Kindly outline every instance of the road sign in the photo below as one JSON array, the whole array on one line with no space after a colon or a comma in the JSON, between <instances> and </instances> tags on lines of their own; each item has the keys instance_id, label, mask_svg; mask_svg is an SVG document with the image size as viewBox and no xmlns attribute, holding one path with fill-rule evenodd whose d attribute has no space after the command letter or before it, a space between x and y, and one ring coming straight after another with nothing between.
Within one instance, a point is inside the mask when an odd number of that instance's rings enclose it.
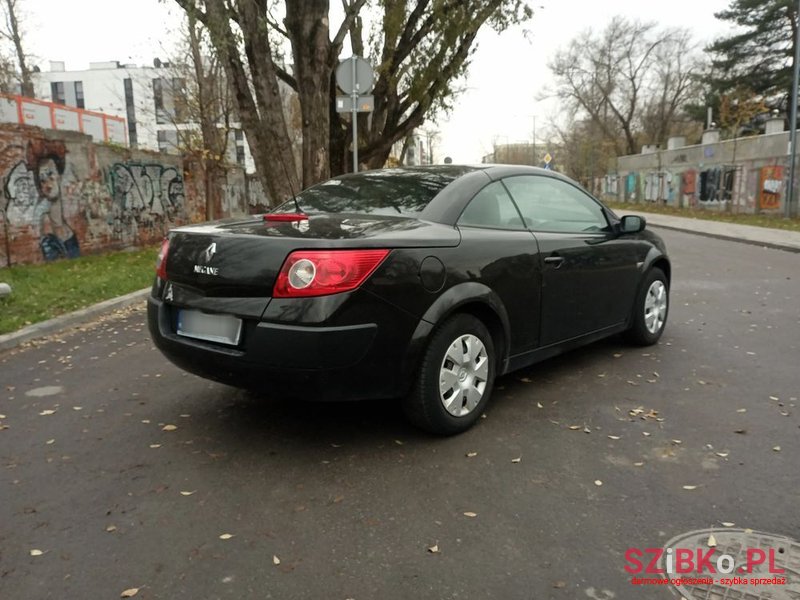
<instances>
[{"instance_id":1,"label":"road sign","mask_svg":"<svg viewBox=\"0 0 800 600\"><path fill-rule=\"evenodd\" d=\"M352 132L353 172L358 172L358 125L357 112L370 112L374 110L374 96L361 95L372 91L374 80L374 72L370 64L361 57L354 55L348 59L341 61L336 70L336 77L337 85L349 96L336 96L336 112L350 112L352 121Z\"/></svg>"},{"instance_id":2,"label":"road sign","mask_svg":"<svg viewBox=\"0 0 800 600\"><path fill-rule=\"evenodd\" d=\"M374 96L370 95L366 96L358 96L355 103L355 108L356 112L372 112L374 109ZM354 105L352 96L336 96L336 112L352 112Z\"/></svg>"},{"instance_id":3,"label":"road sign","mask_svg":"<svg viewBox=\"0 0 800 600\"><path fill-rule=\"evenodd\" d=\"M372 90L374 82L374 72L370 64L364 59L358 56L352 56L351 58L341 61L336 70L336 81L341 90L347 94L359 93L367 93Z\"/></svg>"},{"instance_id":4,"label":"road sign","mask_svg":"<svg viewBox=\"0 0 800 600\"><path fill-rule=\"evenodd\" d=\"M552 157L549 152L544 156L544 160L545 164L549 164L552 160Z\"/></svg>"}]
</instances>

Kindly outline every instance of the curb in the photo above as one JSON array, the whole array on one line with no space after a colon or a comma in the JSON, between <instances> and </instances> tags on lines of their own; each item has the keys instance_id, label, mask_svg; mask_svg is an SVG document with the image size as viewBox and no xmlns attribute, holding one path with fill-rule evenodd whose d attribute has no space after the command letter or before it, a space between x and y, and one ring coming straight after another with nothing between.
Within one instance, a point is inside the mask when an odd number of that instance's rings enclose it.
<instances>
[{"instance_id":1,"label":"curb","mask_svg":"<svg viewBox=\"0 0 800 600\"><path fill-rule=\"evenodd\" d=\"M722 231L723 228L714 226L719 222L711 222L710 228L717 230L715 231L703 228L703 221L699 219L692 219L685 217L667 218L674 222L666 222L659 220L660 214L631 210L623 212L643 216L647 221L647 226L682 232L722 240L735 242L789 252L800 253L800 238L796 232L786 232L790 238L782 241L773 232L783 232L784 230L763 228L768 232L763 234L773 239L764 239L752 230L761 229L754 226L731 224L727 231ZM686 225L682 221L687 221ZM742 228L737 230L737 226Z\"/></svg>"},{"instance_id":2,"label":"curb","mask_svg":"<svg viewBox=\"0 0 800 600\"><path fill-rule=\"evenodd\" d=\"M90 321L102 314L114 310L124 308L144 300L151 288L147 287L128 294L107 300L79 310L28 326L11 333L0 335L0 351L4 351L18 346L26 341L47 336Z\"/></svg>"},{"instance_id":3,"label":"curb","mask_svg":"<svg viewBox=\"0 0 800 600\"><path fill-rule=\"evenodd\" d=\"M746 239L729 235L714 233L687 228L675 225L669 225L659 224L648 221L646 226L682 232L720 240L736 242L744 244L784 251L800 253L800 247L774 242L770 242Z\"/></svg>"}]
</instances>

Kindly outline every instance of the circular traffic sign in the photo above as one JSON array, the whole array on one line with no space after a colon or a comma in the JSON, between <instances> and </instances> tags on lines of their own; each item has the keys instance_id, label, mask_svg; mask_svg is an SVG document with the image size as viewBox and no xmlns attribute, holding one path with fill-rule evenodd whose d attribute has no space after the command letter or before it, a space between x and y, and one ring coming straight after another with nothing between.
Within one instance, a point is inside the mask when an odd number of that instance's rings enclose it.
<instances>
[{"instance_id":1,"label":"circular traffic sign","mask_svg":"<svg viewBox=\"0 0 800 600\"><path fill-rule=\"evenodd\" d=\"M336 70L336 80L338 85L344 93L349 94L357 93L362 94L367 93L372 90L374 82L374 72L369 62L361 57L355 55L340 62Z\"/></svg>"}]
</instances>

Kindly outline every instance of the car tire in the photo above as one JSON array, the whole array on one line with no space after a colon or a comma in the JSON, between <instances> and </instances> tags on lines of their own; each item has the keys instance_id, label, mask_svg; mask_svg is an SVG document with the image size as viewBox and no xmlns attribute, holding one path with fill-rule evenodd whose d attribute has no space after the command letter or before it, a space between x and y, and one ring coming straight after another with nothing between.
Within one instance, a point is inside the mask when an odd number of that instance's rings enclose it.
<instances>
[{"instance_id":1,"label":"car tire","mask_svg":"<svg viewBox=\"0 0 800 600\"><path fill-rule=\"evenodd\" d=\"M646 275L642 282L634 304L631 327L626 331L625 337L628 341L636 345L645 346L657 343L663 332L667 319L669 308L669 283L664 273L661 269L654 266Z\"/></svg>"},{"instance_id":2,"label":"car tire","mask_svg":"<svg viewBox=\"0 0 800 600\"><path fill-rule=\"evenodd\" d=\"M404 401L403 408L409 420L424 431L439 435L453 435L466 431L478 420L488 404L492 391L496 366L496 358L493 340L487 328L479 319L467 314L457 314L443 323L432 336L422 359L418 378L411 393Z\"/></svg>"}]
</instances>

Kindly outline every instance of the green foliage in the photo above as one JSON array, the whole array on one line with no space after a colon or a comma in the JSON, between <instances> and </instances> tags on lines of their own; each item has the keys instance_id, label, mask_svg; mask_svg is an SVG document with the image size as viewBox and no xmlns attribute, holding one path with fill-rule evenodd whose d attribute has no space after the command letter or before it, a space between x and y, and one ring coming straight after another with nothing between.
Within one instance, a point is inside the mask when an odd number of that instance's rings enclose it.
<instances>
[{"instance_id":1,"label":"green foliage","mask_svg":"<svg viewBox=\"0 0 800 600\"><path fill-rule=\"evenodd\" d=\"M0 334L16 330L26 325L38 322L146 287L152 282L157 249L149 248L135 251L122 251L57 261L43 264L15 266L0 269L0 281L7 283L12 287L12 294L0 299Z\"/></svg>"},{"instance_id":2,"label":"green foliage","mask_svg":"<svg viewBox=\"0 0 800 600\"><path fill-rule=\"evenodd\" d=\"M770 105L786 107L792 84L792 66L794 54L794 32L797 21L796 0L732 0L729 8L716 14L717 18L737 26L736 33L716 40L706 49L712 56L713 71L710 80L712 93L724 95L734 88L749 88L757 95L767 98Z\"/></svg>"}]
</instances>

